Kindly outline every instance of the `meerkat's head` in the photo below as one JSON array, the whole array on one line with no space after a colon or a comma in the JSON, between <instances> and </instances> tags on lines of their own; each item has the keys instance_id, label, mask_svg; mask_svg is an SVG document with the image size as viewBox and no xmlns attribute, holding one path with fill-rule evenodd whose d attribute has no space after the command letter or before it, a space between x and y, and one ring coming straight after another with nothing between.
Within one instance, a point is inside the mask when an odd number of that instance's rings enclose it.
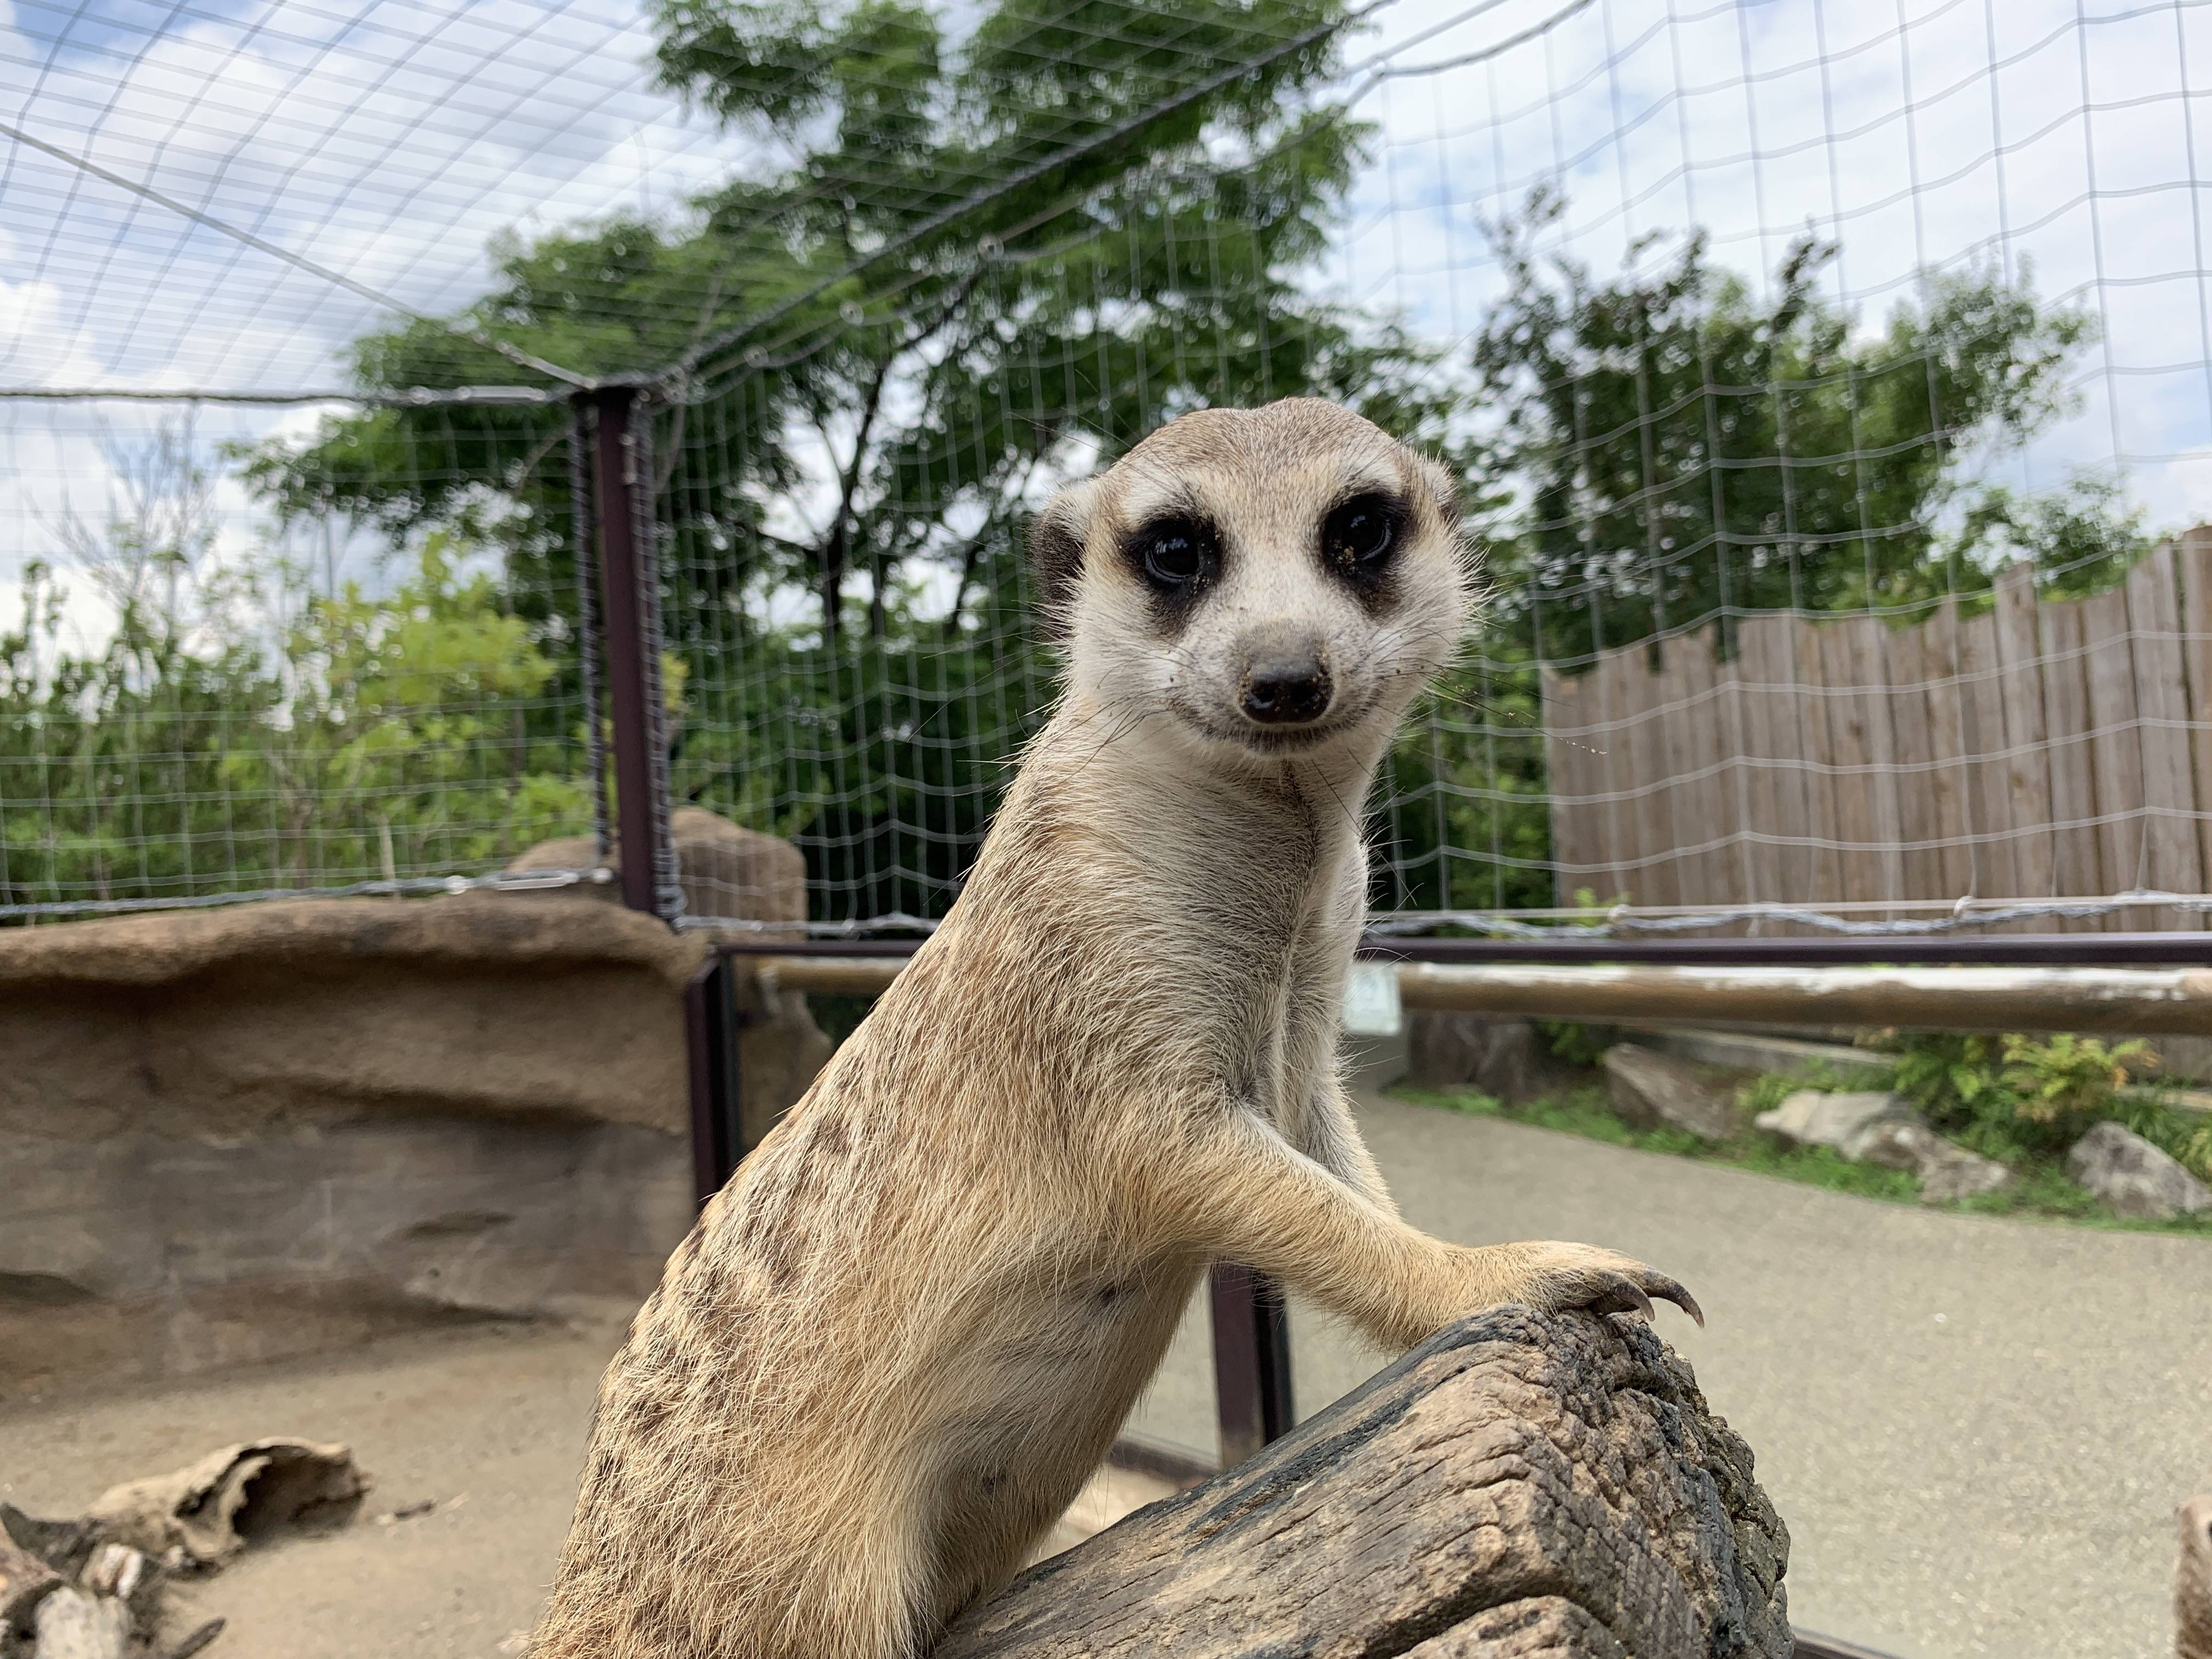
<instances>
[{"instance_id":1,"label":"meerkat's head","mask_svg":"<svg viewBox=\"0 0 2212 1659\"><path fill-rule=\"evenodd\" d=\"M1474 588L1449 475L1355 413L1323 401L1300 398L1254 410L1194 411L1154 432L1103 474L1062 492L1037 520L1030 538L1048 625L1066 647L1073 690L1118 712L1160 714L1198 744L1246 756L1289 756L1340 748L1374 753L1421 686L1448 661L1462 635Z\"/></svg>"}]
</instances>

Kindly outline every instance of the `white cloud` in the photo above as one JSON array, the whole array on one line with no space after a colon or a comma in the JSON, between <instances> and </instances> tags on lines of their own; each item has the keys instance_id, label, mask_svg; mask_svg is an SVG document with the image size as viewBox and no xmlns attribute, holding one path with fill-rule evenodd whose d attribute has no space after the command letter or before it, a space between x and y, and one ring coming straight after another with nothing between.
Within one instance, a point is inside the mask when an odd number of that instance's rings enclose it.
<instances>
[{"instance_id":1,"label":"white cloud","mask_svg":"<svg viewBox=\"0 0 2212 1659\"><path fill-rule=\"evenodd\" d=\"M1662 11L1638 0L1601 0L1531 40L1442 75L1387 82L1364 111L1383 125L1381 161L1360 183L1355 219L1334 272L1352 298L1399 307L1434 335L1464 334L1503 281L1479 226L1515 209L1535 182L1563 184L1571 205L1558 245L1602 272L1616 268L1638 236L1705 227L1718 259L1757 279L1771 272L1790 241L1809 229L1840 243L1833 291L1871 326L1911 290L1919 270L1995 261L2033 270L2038 290L2097 315L2105 338L2084 360L2084 412L2038 442L2027 470L2045 480L2079 465L2127 461L2136 493L2166 524L2212 518L2212 469L2185 458L2212 447L2212 295L2207 287L2212 115L2202 66L2185 88L2182 65L2212 66L2212 5L2196 0L2139 15L2120 1L2008 0L2001 7L1936 0L1872 8L1771 0ZM1398 65L1443 63L1480 53L1529 27L1531 7L1496 8L1402 52ZM1468 9L1462 0L1409 0L1382 13L1381 51Z\"/></svg>"},{"instance_id":2,"label":"white cloud","mask_svg":"<svg viewBox=\"0 0 2212 1659\"><path fill-rule=\"evenodd\" d=\"M71 654L82 655L95 652L116 630L115 610L86 582L66 573L58 573L58 591L61 601L56 637L61 649ZM23 627L26 584L20 577L0 577L0 632L14 632Z\"/></svg>"},{"instance_id":3,"label":"white cloud","mask_svg":"<svg viewBox=\"0 0 2212 1659\"><path fill-rule=\"evenodd\" d=\"M131 40L118 23L85 26L64 48L0 30L0 110L51 143L428 313L463 307L486 284L485 243L508 228L542 229L644 204L665 211L733 167L744 149L649 87L649 40L636 6L608 0L568 5L517 0L447 0L435 6L364 0L348 11L262 3L230 19L200 15L182 27ZM110 376L142 385L180 356L233 386L328 383L349 341L394 317L374 303L19 145L3 182L10 222L51 228L0 254L0 276L50 281L73 295L93 319Z\"/></svg>"}]
</instances>

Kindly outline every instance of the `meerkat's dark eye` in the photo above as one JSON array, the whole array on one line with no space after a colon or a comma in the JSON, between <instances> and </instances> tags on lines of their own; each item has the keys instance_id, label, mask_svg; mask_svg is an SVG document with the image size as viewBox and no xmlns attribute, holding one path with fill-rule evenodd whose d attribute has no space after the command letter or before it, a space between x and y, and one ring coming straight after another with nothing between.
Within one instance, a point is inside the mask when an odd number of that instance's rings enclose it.
<instances>
[{"instance_id":1,"label":"meerkat's dark eye","mask_svg":"<svg viewBox=\"0 0 2212 1659\"><path fill-rule=\"evenodd\" d=\"M1141 533L1137 550L1146 580L1164 593L1187 588L1212 576L1218 563L1218 546L1211 527L1195 520L1177 519L1154 524Z\"/></svg>"},{"instance_id":2,"label":"meerkat's dark eye","mask_svg":"<svg viewBox=\"0 0 2212 1659\"><path fill-rule=\"evenodd\" d=\"M1333 509L1323 522L1322 540L1324 554L1332 563L1356 570L1370 571L1385 561L1399 539L1401 510L1389 496L1369 493L1352 498Z\"/></svg>"}]
</instances>

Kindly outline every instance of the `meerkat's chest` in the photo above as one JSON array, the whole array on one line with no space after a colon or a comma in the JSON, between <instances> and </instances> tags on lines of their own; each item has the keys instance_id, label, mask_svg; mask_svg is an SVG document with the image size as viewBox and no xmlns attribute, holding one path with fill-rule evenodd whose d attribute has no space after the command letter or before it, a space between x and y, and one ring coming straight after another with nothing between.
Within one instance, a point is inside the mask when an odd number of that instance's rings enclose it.
<instances>
[{"instance_id":1,"label":"meerkat's chest","mask_svg":"<svg viewBox=\"0 0 2212 1659\"><path fill-rule=\"evenodd\" d=\"M1202 913L1192 957L1179 968L1188 975L1188 994L1173 1000L1185 1009L1196 1011L1212 1030L1205 1052L1224 1068L1231 1091L1279 1124L1304 1109L1317 1073L1333 1063L1344 984L1360 925L1362 893L1358 876L1334 860L1324 871L1305 871L1304 881L1270 880L1264 869L1245 876L1241 893L1232 875L1214 890L1231 895L1217 909Z\"/></svg>"}]
</instances>

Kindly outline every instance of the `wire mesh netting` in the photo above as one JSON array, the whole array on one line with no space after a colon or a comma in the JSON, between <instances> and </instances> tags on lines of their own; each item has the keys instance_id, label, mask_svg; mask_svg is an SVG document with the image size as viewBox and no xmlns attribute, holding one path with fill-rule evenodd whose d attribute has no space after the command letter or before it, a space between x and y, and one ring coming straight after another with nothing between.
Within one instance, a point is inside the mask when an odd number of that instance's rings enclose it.
<instances>
[{"instance_id":1,"label":"wire mesh netting","mask_svg":"<svg viewBox=\"0 0 2212 1659\"><path fill-rule=\"evenodd\" d=\"M816 923L856 929L941 915L1055 676L1030 620L1022 528L1049 494L1186 409L1316 394L1352 404L1455 468L1493 591L1459 665L1397 745L1375 803L1376 906L1393 927L2200 927L2212 855L2212 544L2188 534L2212 495L2212 339L2197 128L2212 44L2208 3L1539 3L1218 0L1164 11L1095 0L814 8L699 3L64 8L25 0L0 38L8 469L0 575L15 599L0 750L0 913L479 876L594 817L569 396L613 378L641 388L634 447L656 527L666 775L673 798L792 839L806 853Z\"/></svg>"},{"instance_id":2,"label":"wire mesh netting","mask_svg":"<svg viewBox=\"0 0 2212 1659\"><path fill-rule=\"evenodd\" d=\"M6 404L14 530L34 548L18 563L19 618L1 641L6 720L0 724L0 898L21 914L62 915L311 890L411 892L489 868L563 830L592 823L574 616L567 410L431 406L403 428L385 411L349 410L355 447L273 476L271 425L258 405ZM422 497L459 493L471 498L420 534L404 533ZM375 481L397 475L406 494L359 502Z\"/></svg>"}]
</instances>

